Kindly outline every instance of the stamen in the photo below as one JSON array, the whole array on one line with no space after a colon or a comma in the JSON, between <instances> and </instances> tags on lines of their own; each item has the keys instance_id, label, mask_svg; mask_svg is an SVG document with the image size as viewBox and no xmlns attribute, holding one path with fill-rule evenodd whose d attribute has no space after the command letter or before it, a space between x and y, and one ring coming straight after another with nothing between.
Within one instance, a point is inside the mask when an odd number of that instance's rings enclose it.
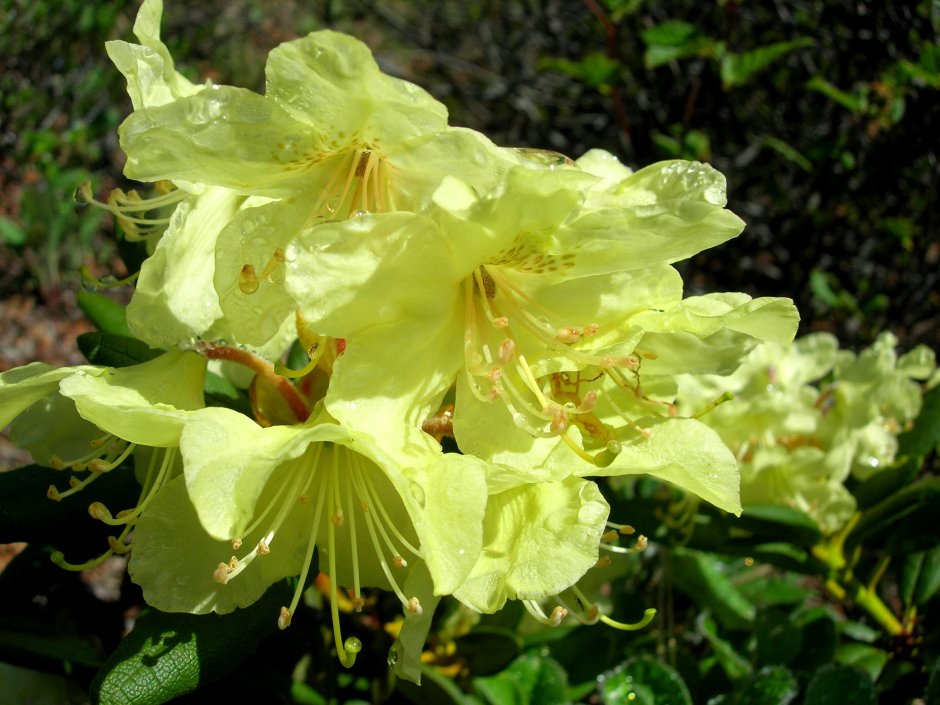
<instances>
[{"instance_id":1,"label":"stamen","mask_svg":"<svg viewBox=\"0 0 940 705\"><path fill-rule=\"evenodd\" d=\"M361 648L361 642L358 649L346 651L346 643L342 641L341 628L339 621L336 564L335 526L333 522L327 522L328 540L328 563L330 590L331 613L335 644L340 662L347 668L351 667L356 659L356 655ZM334 450L332 457L332 464L328 485L326 492L331 498L334 496L333 485L338 482L338 453Z\"/></svg>"},{"instance_id":2,"label":"stamen","mask_svg":"<svg viewBox=\"0 0 940 705\"><path fill-rule=\"evenodd\" d=\"M278 627L283 630L290 625L292 615L296 609L304 589L312 560L315 541L321 519L325 495L323 484L327 481L322 473L320 479L320 487L318 493L318 500L306 549L305 560L289 607L281 607L278 623ZM261 540L256 548L257 554L264 555L270 552L267 541ZM314 460L314 470L319 460L321 444L318 444L318 451ZM304 489L314 477L315 472L311 471ZM332 542L330 548L330 558L333 559ZM270 531L268 535L273 537L274 531ZM331 533L333 524L329 524Z\"/></svg>"},{"instance_id":3,"label":"stamen","mask_svg":"<svg viewBox=\"0 0 940 705\"><path fill-rule=\"evenodd\" d=\"M559 626L568 613L567 609L557 605L552 611L551 616L546 616L540 605L535 600L521 600L524 606L531 616L539 622L548 626L555 627Z\"/></svg>"}]
</instances>

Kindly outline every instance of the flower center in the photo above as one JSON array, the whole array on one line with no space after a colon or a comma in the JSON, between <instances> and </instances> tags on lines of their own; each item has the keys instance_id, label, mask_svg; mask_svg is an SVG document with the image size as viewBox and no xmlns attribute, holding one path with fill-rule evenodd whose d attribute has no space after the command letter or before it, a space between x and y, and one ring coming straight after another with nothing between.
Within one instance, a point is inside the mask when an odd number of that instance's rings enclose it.
<instances>
[{"instance_id":1,"label":"flower center","mask_svg":"<svg viewBox=\"0 0 940 705\"><path fill-rule=\"evenodd\" d=\"M583 340L596 336L601 330L597 323L572 324L533 300L499 265L488 264L480 267L465 282L465 366L471 391L482 401L500 400L506 407L516 425L536 437L562 436L568 442L566 432L573 421L587 434L606 444L615 441L615 434L592 414L598 398L598 390L582 390L580 372L539 374L525 356L528 351L542 359L549 357L577 370L598 367L598 377L610 378L618 388L636 395L639 385L640 356L636 355L599 355L577 347ZM548 264L525 257L524 271L540 273ZM518 267L523 255L511 249L501 260ZM589 455L569 442L585 459L596 463L600 458Z\"/></svg>"},{"instance_id":2,"label":"flower center","mask_svg":"<svg viewBox=\"0 0 940 705\"><path fill-rule=\"evenodd\" d=\"M359 612L364 604L361 592L362 558L377 563L392 590L409 613L420 613L421 605L417 598L406 596L395 573L409 566L406 557L421 558L422 554L415 546L412 526L398 526L391 510L383 501L383 497L398 496L396 492L386 492L376 484L384 478L377 466L355 452L329 442L319 442L312 445L304 455L291 462L287 478L245 531L247 536L263 526L267 527L262 539L242 559L234 556L228 561L219 563L213 574L215 581L225 584L247 569L252 562L274 550L275 543L292 511L302 512L309 530L304 564L290 606L281 608L278 624L282 629L288 626L300 600L310 569L314 548L318 545L327 562L333 632L339 660L347 667L352 665L362 645L355 637L343 640L339 619L339 584L351 586L353 606ZM349 566L338 567L337 560L341 554ZM232 543L236 550L241 547L242 540L237 538Z\"/></svg>"}]
</instances>

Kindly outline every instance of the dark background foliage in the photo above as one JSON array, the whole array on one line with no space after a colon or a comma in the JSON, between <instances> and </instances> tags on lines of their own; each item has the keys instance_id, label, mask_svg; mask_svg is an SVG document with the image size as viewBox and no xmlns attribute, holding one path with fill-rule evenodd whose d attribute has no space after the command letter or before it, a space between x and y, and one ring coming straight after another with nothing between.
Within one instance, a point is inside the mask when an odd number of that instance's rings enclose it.
<instances>
[{"instance_id":1,"label":"dark background foliage","mask_svg":"<svg viewBox=\"0 0 940 705\"><path fill-rule=\"evenodd\" d=\"M666 157L708 160L728 177L730 206L749 223L742 237L682 264L690 293L727 290L794 297L803 315L803 331L830 329L847 345L867 345L880 330L891 329L907 348L921 341L940 348L940 240L937 221L938 144L935 125L940 123L940 10L929 0L890 3L841 0L801 0L754 3L539 0L496 2L235 0L224 4L167 2L163 35L187 76L263 89L263 57L275 44L323 26L350 31L371 44L384 70L417 82L449 106L452 122L483 131L499 144L546 148L575 157L594 147L609 149L634 169ZM94 257L106 269L110 253L96 213L75 213L69 198L76 183L89 176L102 194L119 178L121 160L114 129L129 109L122 82L101 48L105 38L128 38L136 3L123 0L32 2L6 0L0 21L5 47L0 85L0 140L4 154L0 168L0 242L6 242L0 295L32 289L55 304L61 288L75 288L75 265Z\"/></svg>"}]
</instances>

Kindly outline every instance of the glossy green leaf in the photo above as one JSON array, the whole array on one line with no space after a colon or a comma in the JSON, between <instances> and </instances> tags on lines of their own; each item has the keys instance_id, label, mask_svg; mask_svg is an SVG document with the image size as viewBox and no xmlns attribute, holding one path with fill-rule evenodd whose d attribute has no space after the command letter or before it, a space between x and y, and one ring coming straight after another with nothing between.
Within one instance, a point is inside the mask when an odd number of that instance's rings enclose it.
<instances>
[{"instance_id":1,"label":"glossy green leaf","mask_svg":"<svg viewBox=\"0 0 940 705\"><path fill-rule=\"evenodd\" d=\"M137 339L121 335L101 332L93 332L79 335L76 340L79 349L89 362L93 364L111 367L125 367L148 361L159 356L163 351L153 349Z\"/></svg>"},{"instance_id":2,"label":"glossy green leaf","mask_svg":"<svg viewBox=\"0 0 940 705\"><path fill-rule=\"evenodd\" d=\"M788 669L778 666L766 667L755 673L737 689L735 694L734 705L788 705L793 702L798 692L798 685L796 679Z\"/></svg>"},{"instance_id":3,"label":"glossy green leaf","mask_svg":"<svg viewBox=\"0 0 940 705\"><path fill-rule=\"evenodd\" d=\"M820 529L811 517L795 508L782 505L749 505L745 506L743 514L734 523L734 527L752 531L756 541L762 541L768 538L778 542L788 542L802 546L810 547L818 543L821 537Z\"/></svg>"},{"instance_id":4,"label":"glossy green leaf","mask_svg":"<svg viewBox=\"0 0 940 705\"><path fill-rule=\"evenodd\" d=\"M103 294L83 289L78 292L76 298L79 306L85 314L100 332L129 337L133 336L127 325L126 311L124 306Z\"/></svg>"},{"instance_id":5,"label":"glossy green leaf","mask_svg":"<svg viewBox=\"0 0 940 705\"><path fill-rule=\"evenodd\" d=\"M711 610L719 621L729 628L747 628L754 618L756 609L753 604L747 600L731 582L719 561L710 555L686 549L674 549L672 577L676 588L700 604L703 608Z\"/></svg>"},{"instance_id":6,"label":"glossy green leaf","mask_svg":"<svg viewBox=\"0 0 940 705\"><path fill-rule=\"evenodd\" d=\"M631 659L615 669L598 677L598 688L602 701L606 705L619 705L623 703L633 703L637 705L692 705L691 693L679 673L669 666L650 657L640 657Z\"/></svg>"},{"instance_id":7,"label":"glossy green leaf","mask_svg":"<svg viewBox=\"0 0 940 705\"><path fill-rule=\"evenodd\" d=\"M696 631L708 641L720 666L730 680L737 680L749 675L752 671L751 663L735 650L732 645L718 634L717 626L708 613L702 613L696 620Z\"/></svg>"},{"instance_id":8,"label":"glossy green leaf","mask_svg":"<svg viewBox=\"0 0 940 705\"><path fill-rule=\"evenodd\" d=\"M846 540L846 552L851 551L858 544L876 538L884 541L887 550L892 553L905 553L937 546L940 528L935 519L935 508L940 499L940 478L932 477L918 481L863 512L860 519Z\"/></svg>"},{"instance_id":9,"label":"glossy green leaf","mask_svg":"<svg viewBox=\"0 0 940 705\"><path fill-rule=\"evenodd\" d=\"M256 649L263 638L276 630L279 608L288 602L292 591L287 580L270 588L261 599L249 607L226 615L205 615L173 614L150 610L138 619L134 629L121 643L97 675L91 687L93 701L99 705L160 705L228 674L240 666Z\"/></svg>"},{"instance_id":10,"label":"glossy green leaf","mask_svg":"<svg viewBox=\"0 0 940 705\"><path fill-rule=\"evenodd\" d=\"M473 679L474 690L492 705L565 705L569 702L567 696L567 676L562 666L552 659L530 654L524 654L514 661L507 669L496 675Z\"/></svg>"},{"instance_id":11,"label":"glossy green leaf","mask_svg":"<svg viewBox=\"0 0 940 705\"><path fill-rule=\"evenodd\" d=\"M940 444L940 385L924 395L921 410L914 422L913 427L898 436L899 455L917 456L924 457Z\"/></svg>"},{"instance_id":12,"label":"glossy green leaf","mask_svg":"<svg viewBox=\"0 0 940 705\"><path fill-rule=\"evenodd\" d=\"M828 664L814 674L807 687L804 705L839 705L843 703L852 703L852 705L875 705L877 701L874 685L866 673L862 670L853 666L834 664Z\"/></svg>"},{"instance_id":13,"label":"glossy green leaf","mask_svg":"<svg viewBox=\"0 0 940 705\"><path fill-rule=\"evenodd\" d=\"M877 681L889 658L888 653L869 644L847 643L840 646L835 655L836 662L842 664L862 669L873 683Z\"/></svg>"}]
</instances>

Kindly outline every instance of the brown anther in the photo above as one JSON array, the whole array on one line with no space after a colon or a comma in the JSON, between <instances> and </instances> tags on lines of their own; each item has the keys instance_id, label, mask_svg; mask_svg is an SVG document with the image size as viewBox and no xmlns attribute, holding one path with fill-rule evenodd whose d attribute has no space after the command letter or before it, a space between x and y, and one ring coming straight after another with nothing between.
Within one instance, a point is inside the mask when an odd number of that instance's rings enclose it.
<instances>
[{"instance_id":1,"label":"brown anther","mask_svg":"<svg viewBox=\"0 0 940 705\"><path fill-rule=\"evenodd\" d=\"M266 555L270 553L270 548L268 544L264 541L260 540L257 546L257 555Z\"/></svg>"},{"instance_id":2,"label":"brown anther","mask_svg":"<svg viewBox=\"0 0 940 705\"><path fill-rule=\"evenodd\" d=\"M285 607L281 607L278 619L278 626L280 629L284 629L290 626L292 616L290 611Z\"/></svg>"},{"instance_id":3,"label":"brown anther","mask_svg":"<svg viewBox=\"0 0 940 705\"><path fill-rule=\"evenodd\" d=\"M356 166L355 177L362 177L365 173L367 166L372 154L371 150L364 150L360 156Z\"/></svg>"},{"instance_id":4,"label":"brown anther","mask_svg":"<svg viewBox=\"0 0 940 705\"><path fill-rule=\"evenodd\" d=\"M598 395L596 391L591 390L587 392L578 407L579 410L584 412L591 411L596 405Z\"/></svg>"},{"instance_id":5,"label":"brown anther","mask_svg":"<svg viewBox=\"0 0 940 705\"><path fill-rule=\"evenodd\" d=\"M605 543L611 543L616 541L619 535L619 533L615 530L611 530L602 535L601 541Z\"/></svg>"},{"instance_id":6,"label":"brown anther","mask_svg":"<svg viewBox=\"0 0 940 705\"><path fill-rule=\"evenodd\" d=\"M565 608L557 605L552 611L549 619L551 626L558 626L568 616L568 610Z\"/></svg>"},{"instance_id":7,"label":"brown anther","mask_svg":"<svg viewBox=\"0 0 940 705\"><path fill-rule=\"evenodd\" d=\"M94 473L101 473L109 471L112 467L110 463L102 459L98 458L93 460L88 464L87 469Z\"/></svg>"},{"instance_id":8,"label":"brown anther","mask_svg":"<svg viewBox=\"0 0 940 705\"><path fill-rule=\"evenodd\" d=\"M343 526L344 522L344 515L340 512L335 512L331 517L331 522L335 527L339 527Z\"/></svg>"},{"instance_id":9,"label":"brown anther","mask_svg":"<svg viewBox=\"0 0 940 705\"><path fill-rule=\"evenodd\" d=\"M493 326L498 329L503 329L509 327L509 321L508 317L502 316L493 319Z\"/></svg>"},{"instance_id":10,"label":"brown anther","mask_svg":"<svg viewBox=\"0 0 940 705\"><path fill-rule=\"evenodd\" d=\"M515 353L515 340L508 338L503 340L499 347L498 356L499 362L504 365L509 363L512 359Z\"/></svg>"},{"instance_id":11,"label":"brown anther","mask_svg":"<svg viewBox=\"0 0 940 705\"><path fill-rule=\"evenodd\" d=\"M52 455L49 459L48 463L53 469L58 470L65 470L65 463L60 457L56 455Z\"/></svg>"},{"instance_id":12,"label":"brown anther","mask_svg":"<svg viewBox=\"0 0 940 705\"><path fill-rule=\"evenodd\" d=\"M69 484L70 488L75 489L79 488L81 485L81 481L73 476L69 478Z\"/></svg>"},{"instance_id":13,"label":"brown anther","mask_svg":"<svg viewBox=\"0 0 940 705\"><path fill-rule=\"evenodd\" d=\"M501 391L496 385L492 385L488 391L487 396L489 401L493 401L497 399L501 396Z\"/></svg>"},{"instance_id":14,"label":"brown anther","mask_svg":"<svg viewBox=\"0 0 940 705\"><path fill-rule=\"evenodd\" d=\"M213 579L217 582L223 585L227 584L230 571L228 564L220 562L213 573Z\"/></svg>"},{"instance_id":15,"label":"brown anther","mask_svg":"<svg viewBox=\"0 0 940 705\"><path fill-rule=\"evenodd\" d=\"M230 561L229 560L228 565L230 569L235 570L237 567L239 562L236 556L231 556Z\"/></svg>"},{"instance_id":16,"label":"brown anther","mask_svg":"<svg viewBox=\"0 0 940 705\"><path fill-rule=\"evenodd\" d=\"M100 521L107 521L112 519L111 513L107 509L101 502L94 502L89 505L88 510L91 517Z\"/></svg>"},{"instance_id":17,"label":"brown anther","mask_svg":"<svg viewBox=\"0 0 940 705\"><path fill-rule=\"evenodd\" d=\"M490 370L486 377L493 385L497 384L500 380L503 374L502 368L495 367Z\"/></svg>"},{"instance_id":18,"label":"brown anther","mask_svg":"<svg viewBox=\"0 0 940 705\"><path fill-rule=\"evenodd\" d=\"M232 540L232 544L233 550L238 550L241 548L242 544L242 539L240 538L236 538Z\"/></svg>"},{"instance_id":19,"label":"brown anther","mask_svg":"<svg viewBox=\"0 0 940 705\"><path fill-rule=\"evenodd\" d=\"M550 429L552 433L559 434L564 433L568 426L568 416L565 410L561 407L554 407L551 411Z\"/></svg>"},{"instance_id":20,"label":"brown anther","mask_svg":"<svg viewBox=\"0 0 940 705\"><path fill-rule=\"evenodd\" d=\"M405 607L408 612L413 615L419 615L424 611L421 605L418 597L411 597L408 601Z\"/></svg>"},{"instance_id":21,"label":"brown anther","mask_svg":"<svg viewBox=\"0 0 940 705\"><path fill-rule=\"evenodd\" d=\"M408 563L401 555L397 555L392 557L392 564L397 568L403 568L407 567Z\"/></svg>"},{"instance_id":22,"label":"brown anther","mask_svg":"<svg viewBox=\"0 0 940 705\"><path fill-rule=\"evenodd\" d=\"M54 485L50 485L47 490L46 494L48 499L55 501L60 501L61 499L60 493Z\"/></svg>"},{"instance_id":23,"label":"brown anther","mask_svg":"<svg viewBox=\"0 0 940 705\"><path fill-rule=\"evenodd\" d=\"M583 332L584 337L591 337L597 334L599 330L599 325L596 323L590 323L584 327Z\"/></svg>"},{"instance_id":24,"label":"brown anther","mask_svg":"<svg viewBox=\"0 0 940 705\"><path fill-rule=\"evenodd\" d=\"M567 326L556 330L555 339L558 342L570 345L579 341L582 336L582 332L577 328Z\"/></svg>"},{"instance_id":25,"label":"brown anther","mask_svg":"<svg viewBox=\"0 0 940 705\"><path fill-rule=\"evenodd\" d=\"M634 549L636 552L640 552L646 549L648 544L648 540L646 536L641 534L637 538L636 545L635 543Z\"/></svg>"},{"instance_id":26,"label":"brown anther","mask_svg":"<svg viewBox=\"0 0 940 705\"><path fill-rule=\"evenodd\" d=\"M603 556L598 559L595 565L596 568L603 568L608 567L611 563L611 558L608 556Z\"/></svg>"},{"instance_id":27,"label":"brown anther","mask_svg":"<svg viewBox=\"0 0 940 705\"><path fill-rule=\"evenodd\" d=\"M482 266L478 269L483 285L483 287L486 298L491 299L495 298L497 289L495 282L484 266Z\"/></svg>"},{"instance_id":28,"label":"brown anther","mask_svg":"<svg viewBox=\"0 0 940 705\"><path fill-rule=\"evenodd\" d=\"M304 505L308 503L309 501L309 497L305 494L303 494L299 496L298 500L300 504Z\"/></svg>"},{"instance_id":29,"label":"brown anther","mask_svg":"<svg viewBox=\"0 0 940 705\"><path fill-rule=\"evenodd\" d=\"M624 535L631 535L635 533L636 529L629 525L624 525L620 527L619 532Z\"/></svg>"}]
</instances>

